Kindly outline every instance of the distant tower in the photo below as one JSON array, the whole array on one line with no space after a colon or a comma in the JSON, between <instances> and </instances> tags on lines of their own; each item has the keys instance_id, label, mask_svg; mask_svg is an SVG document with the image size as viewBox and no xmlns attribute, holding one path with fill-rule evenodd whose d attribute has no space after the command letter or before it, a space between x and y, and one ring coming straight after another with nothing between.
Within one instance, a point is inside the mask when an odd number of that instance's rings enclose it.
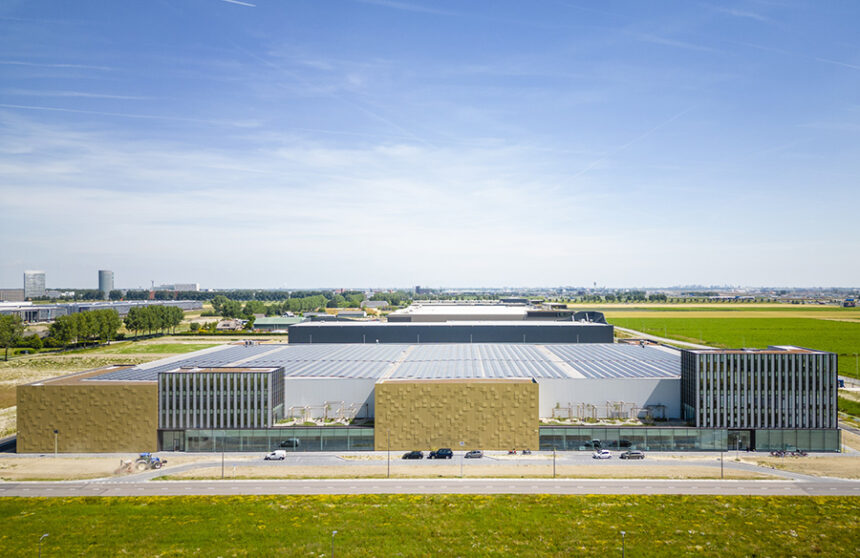
<instances>
[{"instance_id":1,"label":"distant tower","mask_svg":"<svg viewBox=\"0 0 860 558\"><path fill-rule=\"evenodd\" d=\"M98 270L99 284L99 290L103 299L108 299L111 291L114 290L114 275L113 271L107 270Z\"/></svg>"},{"instance_id":2,"label":"distant tower","mask_svg":"<svg viewBox=\"0 0 860 558\"><path fill-rule=\"evenodd\" d=\"M33 271L29 270L24 272L24 299L41 298L45 297L46 291L46 275L44 271Z\"/></svg>"}]
</instances>

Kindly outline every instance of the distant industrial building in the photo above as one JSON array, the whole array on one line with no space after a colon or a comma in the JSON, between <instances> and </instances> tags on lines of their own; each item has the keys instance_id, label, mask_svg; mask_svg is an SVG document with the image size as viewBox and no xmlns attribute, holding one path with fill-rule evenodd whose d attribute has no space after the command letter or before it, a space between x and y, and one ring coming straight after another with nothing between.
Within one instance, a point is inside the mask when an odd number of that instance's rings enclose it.
<instances>
[{"instance_id":1,"label":"distant industrial building","mask_svg":"<svg viewBox=\"0 0 860 558\"><path fill-rule=\"evenodd\" d=\"M4 304L0 306L0 314L17 315L25 322L31 323L52 321L61 316L92 310L109 309L116 310L120 316L126 316L131 307L156 305L175 306L185 311L202 309L202 301L192 301L180 300L178 301L132 301L110 302L103 301L50 304L34 304L29 302Z\"/></svg>"},{"instance_id":2,"label":"distant industrial building","mask_svg":"<svg viewBox=\"0 0 860 558\"><path fill-rule=\"evenodd\" d=\"M287 332L288 328L303 321L304 318L292 316L283 316L281 317L265 317L257 318L254 323L254 329L271 332Z\"/></svg>"},{"instance_id":3,"label":"distant industrial building","mask_svg":"<svg viewBox=\"0 0 860 558\"><path fill-rule=\"evenodd\" d=\"M5 302L23 302L25 299L25 293L24 289L0 289L0 301Z\"/></svg>"},{"instance_id":4,"label":"distant industrial building","mask_svg":"<svg viewBox=\"0 0 860 558\"><path fill-rule=\"evenodd\" d=\"M24 272L23 280L24 282L24 295L25 299L43 298L45 296L46 286L46 275L44 271L35 271L29 270Z\"/></svg>"},{"instance_id":5,"label":"distant industrial building","mask_svg":"<svg viewBox=\"0 0 860 558\"><path fill-rule=\"evenodd\" d=\"M388 322L438 322L461 321L524 321L543 320L550 321L573 320L574 311L562 304L558 305L543 305L539 306L518 304L503 304L495 302L482 302L466 303L458 301L452 302L441 302L415 303L407 308L395 311L388 315Z\"/></svg>"},{"instance_id":6,"label":"distant industrial building","mask_svg":"<svg viewBox=\"0 0 860 558\"><path fill-rule=\"evenodd\" d=\"M472 322L461 321L441 322L424 322L322 321L307 321L289 326L289 343L389 343L412 344L441 343L613 343L613 325L586 322L502 321Z\"/></svg>"},{"instance_id":7,"label":"distant industrial building","mask_svg":"<svg viewBox=\"0 0 860 558\"><path fill-rule=\"evenodd\" d=\"M175 283L173 284L164 284L153 287L153 290L158 291L190 292L196 292L200 290L199 283Z\"/></svg>"},{"instance_id":8,"label":"distant industrial building","mask_svg":"<svg viewBox=\"0 0 860 558\"><path fill-rule=\"evenodd\" d=\"M368 308L372 309L381 310L385 309L389 307L389 303L383 300L379 301L365 300L361 302L360 307L364 309Z\"/></svg>"},{"instance_id":9,"label":"distant industrial building","mask_svg":"<svg viewBox=\"0 0 860 558\"><path fill-rule=\"evenodd\" d=\"M107 270L99 270L98 273L99 290L103 299L108 300L111 291L114 290L114 275L113 271Z\"/></svg>"}]
</instances>

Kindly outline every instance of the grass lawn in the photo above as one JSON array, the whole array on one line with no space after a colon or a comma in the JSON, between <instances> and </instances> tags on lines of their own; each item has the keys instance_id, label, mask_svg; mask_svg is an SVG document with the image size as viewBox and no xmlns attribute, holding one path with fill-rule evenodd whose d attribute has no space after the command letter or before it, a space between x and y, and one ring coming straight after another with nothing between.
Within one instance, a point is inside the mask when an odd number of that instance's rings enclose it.
<instances>
[{"instance_id":1,"label":"grass lawn","mask_svg":"<svg viewBox=\"0 0 860 558\"><path fill-rule=\"evenodd\" d=\"M142 497L134 498L7 498L0 500L0 544L6 556L36 555L38 537L49 532L43 544L44 555L249 556L330 556L333 530L336 556L620 556L622 529L626 532L625 545L628 556L855 556L860 554L860 499L847 497L590 496L506 495L365 495L351 496Z\"/></svg>"},{"instance_id":2,"label":"grass lawn","mask_svg":"<svg viewBox=\"0 0 860 558\"><path fill-rule=\"evenodd\" d=\"M855 353L860 353L860 322L789 317L783 318L773 318L749 317L756 314L739 314L737 318L693 317L651 317L643 313L642 317L613 318L608 320L612 324L660 336L723 347L751 347L764 348L770 345L782 345L791 344L821 350L831 351L839 354L839 373L847 376L860 377L859 363Z\"/></svg>"},{"instance_id":3,"label":"grass lawn","mask_svg":"<svg viewBox=\"0 0 860 558\"><path fill-rule=\"evenodd\" d=\"M169 343L155 344L135 343L114 349L106 349L101 352L115 354L182 354L196 351L221 345L221 343L207 344L185 343Z\"/></svg>"},{"instance_id":4,"label":"grass lawn","mask_svg":"<svg viewBox=\"0 0 860 558\"><path fill-rule=\"evenodd\" d=\"M856 417L860 417L860 402L840 396L838 398L838 411L852 415Z\"/></svg>"}]
</instances>

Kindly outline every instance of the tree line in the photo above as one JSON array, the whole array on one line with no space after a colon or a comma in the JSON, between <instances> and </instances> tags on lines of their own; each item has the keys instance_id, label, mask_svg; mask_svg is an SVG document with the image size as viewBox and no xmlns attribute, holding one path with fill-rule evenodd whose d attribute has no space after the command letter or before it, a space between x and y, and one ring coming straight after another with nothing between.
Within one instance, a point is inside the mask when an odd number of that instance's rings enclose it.
<instances>
[{"instance_id":1,"label":"tree line","mask_svg":"<svg viewBox=\"0 0 860 558\"><path fill-rule=\"evenodd\" d=\"M58 317L49 327L49 334L43 344L49 346L66 346L73 342L77 344L100 341L105 342L115 339L122 322L116 311L111 309L103 309L76 313Z\"/></svg>"},{"instance_id":2,"label":"tree line","mask_svg":"<svg viewBox=\"0 0 860 558\"><path fill-rule=\"evenodd\" d=\"M168 332L172 330L175 333L176 328L181 322L184 316L183 310L179 307L154 305L150 306L134 307L130 308L129 312L124 321L126 328L137 335L141 332L145 331L150 334L154 332Z\"/></svg>"},{"instance_id":3,"label":"tree line","mask_svg":"<svg viewBox=\"0 0 860 558\"><path fill-rule=\"evenodd\" d=\"M364 298L364 294L357 291L352 292L316 294L300 297L293 297L280 302L273 302L268 304L260 300L248 300L244 302L218 294L212 300L213 311L210 315L218 315L227 318L236 318L249 319L256 314L264 314L268 316L279 316L288 312L299 313L322 311L326 308L359 308Z\"/></svg>"}]
</instances>

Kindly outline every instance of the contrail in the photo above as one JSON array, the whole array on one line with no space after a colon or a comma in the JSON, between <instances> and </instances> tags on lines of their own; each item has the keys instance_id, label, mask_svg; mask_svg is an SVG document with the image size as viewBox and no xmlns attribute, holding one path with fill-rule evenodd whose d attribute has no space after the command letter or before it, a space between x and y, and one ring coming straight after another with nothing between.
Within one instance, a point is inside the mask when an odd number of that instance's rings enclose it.
<instances>
[{"instance_id":1,"label":"contrail","mask_svg":"<svg viewBox=\"0 0 860 558\"><path fill-rule=\"evenodd\" d=\"M0 60L0 65L14 65L38 67L59 68L82 69L91 69L105 71L113 71L113 68L101 66L74 64L62 64L40 63L36 63L20 61Z\"/></svg>"},{"instance_id":2,"label":"contrail","mask_svg":"<svg viewBox=\"0 0 860 558\"><path fill-rule=\"evenodd\" d=\"M213 125L230 125L230 123L225 121L209 120L179 117L152 115L147 115L124 113L107 112L44 106L8 104L4 103L0 103L0 108L62 112L103 116L143 119L178 121L201 123Z\"/></svg>"},{"instance_id":3,"label":"contrail","mask_svg":"<svg viewBox=\"0 0 860 558\"><path fill-rule=\"evenodd\" d=\"M234 4L250 7L256 7L256 5L250 3L244 2L237 0L222 0L222 1Z\"/></svg>"},{"instance_id":4,"label":"contrail","mask_svg":"<svg viewBox=\"0 0 860 558\"><path fill-rule=\"evenodd\" d=\"M576 178L584 174L611 156L619 153L625 150L632 145L644 139L658 130L691 111L695 107L689 107L666 120L653 127L637 137L631 140L612 151L607 152L580 171L571 177Z\"/></svg>"}]
</instances>

